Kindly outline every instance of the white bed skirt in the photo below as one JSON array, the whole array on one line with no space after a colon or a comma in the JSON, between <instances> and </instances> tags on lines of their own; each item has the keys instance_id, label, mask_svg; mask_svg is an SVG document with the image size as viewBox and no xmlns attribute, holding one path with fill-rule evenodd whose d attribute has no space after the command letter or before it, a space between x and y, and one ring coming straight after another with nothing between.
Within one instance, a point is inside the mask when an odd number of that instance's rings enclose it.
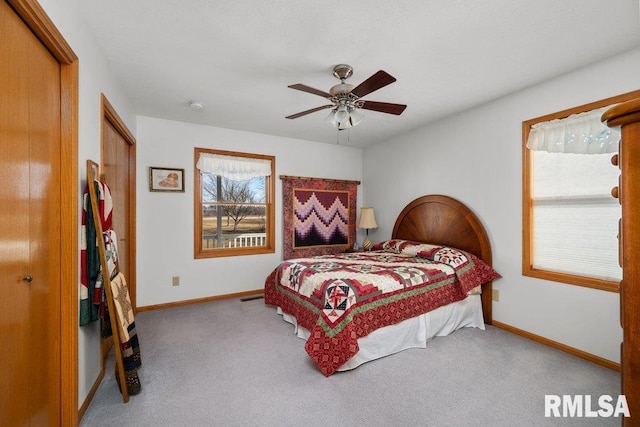
<instances>
[{"instance_id":1,"label":"white bed skirt","mask_svg":"<svg viewBox=\"0 0 640 427\"><path fill-rule=\"evenodd\" d=\"M366 362L390 355L409 348L425 348L428 341L437 336L445 336L460 328L467 327L474 327L485 330L480 295L470 295L464 300L444 306L414 318L408 319L402 322L379 329L358 340L359 352L337 370L344 371L352 369ZM301 339L307 340L311 333L301 326L297 325L297 321L292 315L284 313L279 306L276 311L282 315L284 320L294 325L294 332Z\"/></svg>"}]
</instances>

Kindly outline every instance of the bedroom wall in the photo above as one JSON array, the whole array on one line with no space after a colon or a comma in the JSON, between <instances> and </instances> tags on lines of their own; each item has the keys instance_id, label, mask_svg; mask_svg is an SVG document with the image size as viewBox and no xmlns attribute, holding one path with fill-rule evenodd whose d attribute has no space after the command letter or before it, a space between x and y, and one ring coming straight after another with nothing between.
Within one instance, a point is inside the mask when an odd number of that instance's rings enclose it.
<instances>
[{"instance_id":1,"label":"bedroom wall","mask_svg":"<svg viewBox=\"0 0 640 427\"><path fill-rule=\"evenodd\" d=\"M133 106L116 79L109 71L105 57L78 15L76 2L62 2L55 0L39 0L40 4L79 58L79 123L78 146L79 178L78 211L81 212L81 194L86 182L86 159L100 161L101 114L100 107L101 100L100 96L103 92L134 135L136 128ZM82 405L100 372L100 333L98 322L78 329L78 405Z\"/></svg>"},{"instance_id":2,"label":"bedroom wall","mask_svg":"<svg viewBox=\"0 0 640 427\"><path fill-rule=\"evenodd\" d=\"M267 276L282 259L282 199L280 175L315 177L362 181L362 149L231 130L140 116L137 120L137 272L137 300L140 307L262 289ZM194 231L193 224L194 147L211 148L276 156L276 252L271 254L205 259L194 259L193 239ZM149 192L148 171L149 166L184 168L186 188L184 193ZM362 205L363 184L358 189L358 206ZM172 276L180 276L180 286L172 286Z\"/></svg>"},{"instance_id":3,"label":"bedroom wall","mask_svg":"<svg viewBox=\"0 0 640 427\"><path fill-rule=\"evenodd\" d=\"M521 140L522 121L601 99L640 89L640 80L637 71L640 67L640 48L556 78L458 114L450 116L416 131L366 149L364 155L365 201L376 208L376 215L380 228L369 233L374 240L382 240L390 236L396 216L408 202L423 194L445 194L461 200L472 208L487 228L492 243L494 266L504 277L494 282L494 288L499 290L500 302L493 302L493 318L498 321L619 363L619 351L622 334L619 324L619 294L526 277L521 274L522 251Z\"/></svg>"}]
</instances>

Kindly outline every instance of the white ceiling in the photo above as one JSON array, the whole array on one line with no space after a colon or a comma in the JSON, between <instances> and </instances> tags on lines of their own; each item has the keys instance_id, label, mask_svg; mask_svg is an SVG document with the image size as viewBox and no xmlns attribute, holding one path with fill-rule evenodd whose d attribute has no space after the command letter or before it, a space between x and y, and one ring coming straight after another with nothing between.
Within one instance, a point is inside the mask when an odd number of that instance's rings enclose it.
<instances>
[{"instance_id":1,"label":"white ceiling","mask_svg":"<svg viewBox=\"0 0 640 427\"><path fill-rule=\"evenodd\" d=\"M254 0L80 0L82 13L108 60L111 68L130 97L137 114L314 141L362 147L388 139L438 119L640 45L638 0ZM291 121L284 116L327 104L323 97L287 88L289 84L300 83L325 91L339 82L332 74L333 66L340 63L352 64L355 74L346 82L357 85L381 68L397 78L396 82L364 97L367 100L408 104L406 111L399 116L364 110L366 117L358 127L339 133L325 121L327 109ZM202 101L205 111L196 112L187 107L190 100Z\"/></svg>"}]
</instances>

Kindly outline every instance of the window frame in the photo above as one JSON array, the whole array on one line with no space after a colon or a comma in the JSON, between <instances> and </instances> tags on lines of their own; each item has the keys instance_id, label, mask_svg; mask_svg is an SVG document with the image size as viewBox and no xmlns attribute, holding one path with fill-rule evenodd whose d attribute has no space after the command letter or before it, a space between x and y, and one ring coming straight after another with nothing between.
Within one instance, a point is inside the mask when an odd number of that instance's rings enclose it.
<instances>
[{"instance_id":1,"label":"window frame","mask_svg":"<svg viewBox=\"0 0 640 427\"><path fill-rule=\"evenodd\" d=\"M194 149L194 258L196 259L251 255L273 253L275 252L275 167L276 156L196 147ZM267 216L266 227L266 242L264 246L254 247L250 247L215 249L202 249L202 219L203 206L201 201L202 197L201 180L201 172L196 166L201 153L249 158L270 160L271 164L271 175L265 178L266 212Z\"/></svg>"},{"instance_id":2,"label":"window frame","mask_svg":"<svg viewBox=\"0 0 640 427\"><path fill-rule=\"evenodd\" d=\"M563 119L571 115L605 107L640 97L640 90L638 90L575 107L522 122L522 213L523 217L522 238L523 245L522 260L522 272L523 276L531 277L607 291L614 292L619 292L619 281L612 281L590 277L552 271L533 267L533 213L532 190L533 154L526 146L531 128L535 124L556 119Z\"/></svg>"}]
</instances>

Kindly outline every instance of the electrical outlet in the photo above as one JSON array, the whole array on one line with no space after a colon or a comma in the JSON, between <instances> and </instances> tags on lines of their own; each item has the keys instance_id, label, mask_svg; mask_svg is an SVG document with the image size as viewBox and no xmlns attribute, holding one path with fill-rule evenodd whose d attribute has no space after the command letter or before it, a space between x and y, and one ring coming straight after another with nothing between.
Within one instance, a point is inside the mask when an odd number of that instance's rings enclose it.
<instances>
[{"instance_id":1,"label":"electrical outlet","mask_svg":"<svg viewBox=\"0 0 640 427\"><path fill-rule=\"evenodd\" d=\"M180 284L180 277L178 276L173 276L172 279L172 285L175 286L179 286Z\"/></svg>"},{"instance_id":2,"label":"electrical outlet","mask_svg":"<svg viewBox=\"0 0 640 427\"><path fill-rule=\"evenodd\" d=\"M492 300L496 302L499 302L499 290L497 289L492 289Z\"/></svg>"}]
</instances>

